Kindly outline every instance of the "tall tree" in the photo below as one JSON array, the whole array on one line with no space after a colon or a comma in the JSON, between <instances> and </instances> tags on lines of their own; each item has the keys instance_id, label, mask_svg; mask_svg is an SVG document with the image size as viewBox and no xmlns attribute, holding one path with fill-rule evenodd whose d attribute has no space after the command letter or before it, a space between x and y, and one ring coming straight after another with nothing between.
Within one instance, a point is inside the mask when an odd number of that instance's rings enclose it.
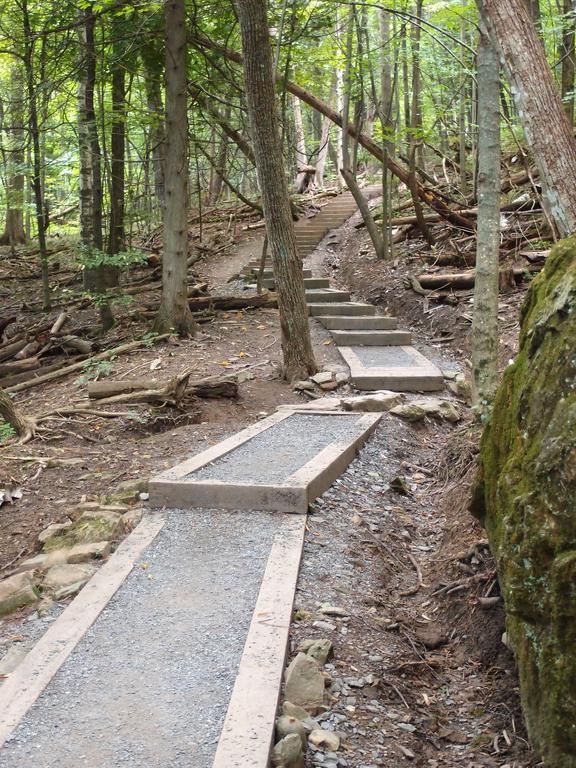
<instances>
[{"instance_id":1,"label":"tall tree","mask_svg":"<svg viewBox=\"0 0 576 768\"><path fill-rule=\"evenodd\" d=\"M500 141L499 96L500 84L498 55L485 30L481 28L477 56L478 110L480 117L478 139L478 217L475 284L472 331L473 400L481 410L492 400L498 381L498 308L499 278L500 216Z\"/></svg>"},{"instance_id":2,"label":"tall tree","mask_svg":"<svg viewBox=\"0 0 576 768\"><path fill-rule=\"evenodd\" d=\"M42 298L44 310L49 310L51 304L49 276L48 254L46 240L46 226L44 206L44 192L42 182L42 162L39 119L38 114L38 104L35 80L34 45L36 37L32 28L28 0L22 0L21 4L24 44L23 58L27 89L29 126L32 146L32 186L34 197L37 231L42 280Z\"/></svg>"},{"instance_id":3,"label":"tall tree","mask_svg":"<svg viewBox=\"0 0 576 768\"><path fill-rule=\"evenodd\" d=\"M8 245L12 246L26 242L26 235L24 229L24 164L25 160L24 91L24 81L22 67L20 62L14 62L10 70L10 85L8 95L8 105L4 129L7 139L3 152L7 175L6 188L6 198L7 202L5 228L3 233L0 237L0 245Z\"/></svg>"},{"instance_id":4,"label":"tall tree","mask_svg":"<svg viewBox=\"0 0 576 768\"><path fill-rule=\"evenodd\" d=\"M114 326L114 318L110 303L105 297L108 284L107 268L103 259L102 198L101 154L94 100L96 82L95 17L92 6L87 6L81 13L77 27L79 47L78 97L78 131L80 171L79 180L80 234L85 260L84 287L98 295L98 304L103 331Z\"/></svg>"},{"instance_id":5,"label":"tall tree","mask_svg":"<svg viewBox=\"0 0 576 768\"><path fill-rule=\"evenodd\" d=\"M163 210L163 230L162 291L161 303L154 324L155 331L163 331L173 329L182 334L194 333L195 325L187 300L188 212L188 124L187 101L187 53L185 7L185 0L167 0L164 4L165 36L165 92L166 128L165 183L165 202Z\"/></svg>"},{"instance_id":6,"label":"tall tree","mask_svg":"<svg viewBox=\"0 0 576 768\"><path fill-rule=\"evenodd\" d=\"M498 45L517 109L522 120L527 140L532 151L544 185L549 211L561 235L565 236L576 231L576 141L566 114L542 45L524 0L477 0L478 8L485 23Z\"/></svg>"},{"instance_id":7,"label":"tall tree","mask_svg":"<svg viewBox=\"0 0 576 768\"><path fill-rule=\"evenodd\" d=\"M305 378L316 370L310 335L301 261L297 248L290 206L289 194L283 166L273 79L271 46L269 37L266 0L238 0L237 6L242 38L246 97L263 208L278 294L285 376L290 380Z\"/></svg>"}]
</instances>

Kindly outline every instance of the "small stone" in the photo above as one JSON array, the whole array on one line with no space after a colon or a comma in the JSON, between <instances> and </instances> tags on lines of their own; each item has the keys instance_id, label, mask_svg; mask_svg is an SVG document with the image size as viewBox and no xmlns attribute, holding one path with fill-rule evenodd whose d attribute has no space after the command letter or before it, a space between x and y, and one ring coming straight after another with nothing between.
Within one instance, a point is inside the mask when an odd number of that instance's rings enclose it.
<instances>
[{"instance_id":1,"label":"small stone","mask_svg":"<svg viewBox=\"0 0 576 768\"><path fill-rule=\"evenodd\" d=\"M308 737L310 743L317 747L325 747L332 752L336 752L340 746L340 737L335 732L322 729L314 729Z\"/></svg>"},{"instance_id":2,"label":"small stone","mask_svg":"<svg viewBox=\"0 0 576 768\"><path fill-rule=\"evenodd\" d=\"M48 559L49 555L44 553L41 553L33 557L25 560L19 564L16 570L16 573L21 573L27 571L31 571L41 569Z\"/></svg>"},{"instance_id":3,"label":"small stone","mask_svg":"<svg viewBox=\"0 0 576 768\"><path fill-rule=\"evenodd\" d=\"M271 754L271 764L276 768L304 768L304 757L301 740L298 734L293 733L286 736L279 741L273 748Z\"/></svg>"},{"instance_id":4,"label":"small stone","mask_svg":"<svg viewBox=\"0 0 576 768\"><path fill-rule=\"evenodd\" d=\"M432 650L444 645L448 642L448 636L441 628L433 624L427 624L416 629L415 634L416 638L427 648Z\"/></svg>"},{"instance_id":5,"label":"small stone","mask_svg":"<svg viewBox=\"0 0 576 768\"><path fill-rule=\"evenodd\" d=\"M62 523L54 523L50 525L42 531L40 533L37 538L38 542L43 545L47 543L51 538L69 530L74 523L70 520Z\"/></svg>"},{"instance_id":6,"label":"small stone","mask_svg":"<svg viewBox=\"0 0 576 768\"><path fill-rule=\"evenodd\" d=\"M319 386L324 391L332 391L338 388L339 384L336 380L332 380L330 381L321 383Z\"/></svg>"},{"instance_id":7,"label":"small stone","mask_svg":"<svg viewBox=\"0 0 576 768\"><path fill-rule=\"evenodd\" d=\"M286 715L281 715L276 721L276 734L278 739L280 740L286 736L294 733L301 737L302 747L305 750L307 742L307 729L303 722L292 716Z\"/></svg>"},{"instance_id":8,"label":"small stone","mask_svg":"<svg viewBox=\"0 0 576 768\"><path fill-rule=\"evenodd\" d=\"M325 615L329 616L342 617L350 615L346 610L336 606L332 606L324 606L319 608L319 612Z\"/></svg>"},{"instance_id":9,"label":"small stone","mask_svg":"<svg viewBox=\"0 0 576 768\"><path fill-rule=\"evenodd\" d=\"M143 514L143 510L140 508L136 508L129 511L122 515L122 525L125 533L130 533L140 522L142 518Z\"/></svg>"},{"instance_id":10,"label":"small stone","mask_svg":"<svg viewBox=\"0 0 576 768\"><path fill-rule=\"evenodd\" d=\"M98 542L76 545L67 552L67 562L70 564L79 564L88 562L92 560L104 559L110 554L112 545L109 541Z\"/></svg>"},{"instance_id":11,"label":"small stone","mask_svg":"<svg viewBox=\"0 0 576 768\"><path fill-rule=\"evenodd\" d=\"M313 622L313 627L325 631L335 631L337 627L333 624L326 621L318 620Z\"/></svg>"},{"instance_id":12,"label":"small stone","mask_svg":"<svg viewBox=\"0 0 576 768\"><path fill-rule=\"evenodd\" d=\"M77 564L71 565L67 564L65 565L58 565L49 569L46 575L42 586L45 591L53 595L57 600L76 592L89 580L95 571L95 566L84 564ZM72 586L74 588L72 593L68 591Z\"/></svg>"},{"instance_id":13,"label":"small stone","mask_svg":"<svg viewBox=\"0 0 576 768\"><path fill-rule=\"evenodd\" d=\"M305 380L303 381L299 381L294 384L293 389L297 391L313 391L315 388L313 383L309 380Z\"/></svg>"},{"instance_id":14,"label":"small stone","mask_svg":"<svg viewBox=\"0 0 576 768\"><path fill-rule=\"evenodd\" d=\"M343 401L343 408L347 411L382 412L388 411L402 403L405 397L400 393L384 390L372 394L363 396L346 398Z\"/></svg>"},{"instance_id":15,"label":"small stone","mask_svg":"<svg viewBox=\"0 0 576 768\"><path fill-rule=\"evenodd\" d=\"M24 606L35 603L39 600L39 593L36 586L35 571L26 571L7 578L0 582L0 617L8 614Z\"/></svg>"},{"instance_id":16,"label":"small stone","mask_svg":"<svg viewBox=\"0 0 576 768\"><path fill-rule=\"evenodd\" d=\"M324 678L314 658L299 652L288 667L285 673L285 698L295 704L300 705L314 713L322 706L324 694Z\"/></svg>"},{"instance_id":17,"label":"small stone","mask_svg":"<svg viewBox=\"0 0 576 768\"><path fill-rule=\"evenodd\" d=\"M335 373L335 378L336 382L340 385L345 383L349 381L349 374L346 372L341 371Z\"/></svg>"},{"instance_id":18,"label":"small stone","mask_svg":"<svg viewBox=\"0 0 576 768\"><path fill-rule=\"evenodd\" d=\"M30 648L24 643L18 643L11 646L0 661L0 679L11 674L18 666L27 654Z\"/></svg>"},{"instance_id":19,"label":"small stone","mask_svg":"<svg viewBox=\"0 0 576 768\"><path fill-rule=\"evenodd\" d=\"M309 731L319 727L317 722L303 707L296 705L289 701L285 701L282 705L282 714L288 716L292 717L303 723L307 730Z\"/></svg>"},{"instance_id":20,"label":"small stone","mask_svg":"<svg viewBox=\"0 0 576 768\"><path fill-rule=\"evenodd\" d=\"M43 618L47 617L51 615L55 604L53 600L47 596L43 596L43 597L38 604L36 610L39 618Z\"/></svg>"},{"instance_id":21,"label":"small stone","mask_svg":"<svg viewBox=\"0 0 576 768\"><path fill-rule=\"evenodd\" d=\"M329 657L332 651L332 642L328 639L317 639L319 640L305 641L298 649L315 659L321 666L325 664ZM303 647L306 643L307 647Z\"/></svg>"},{"instance_id":22,"label":"small stone","mask_svg":"<svg viewBox=\"0 0 576 768\"><path fill-rule=\"evenodd\" d=\"M327 383L333 381L334 377L333 373L329 371L322 371L310 377L311 381L318 385L326 384Z\"/></svg>"}]
</instances>

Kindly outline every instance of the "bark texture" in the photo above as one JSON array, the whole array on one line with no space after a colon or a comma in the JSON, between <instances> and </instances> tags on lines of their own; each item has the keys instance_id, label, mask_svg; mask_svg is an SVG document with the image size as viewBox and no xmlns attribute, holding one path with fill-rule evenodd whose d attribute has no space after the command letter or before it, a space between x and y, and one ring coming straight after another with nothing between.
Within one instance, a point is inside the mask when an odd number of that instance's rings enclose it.
<instances>
[{"instance_id":1,"label":"bark texture","mask_svg":"<svg viewBox=\"0 0 576 768\"><path fill-rule=\"evenodd\" d=\"M522 311L519 353L514 364L508 367L496 397L491 420L483 436L480 457L480 471L475 491L472 511L484 522L496 560L499 580L506 610L508 640L515 653L519 672L521 700L531 742L549 768L574 768L576 757L576 545L576 354L576 237L571 237L554 248L542 274L532 284Z\"/></svg>"},{"instance_id":2,"label":"bark texture","mask_svg":"<svg viewBox=\"0 0 576 768\"><path fill-rule=\"evenodd\" d=\"M188 201L188 140L186 46L185 0L168 0L164 8L166 47L165 70L166 96L166 128L165 201L163 212L163 229L164 243L162 267L162 295L160 307L154 324L156 332L164 332L172 328L183 334L194 332L195 324L187 301Z\"/></svg>"},{"instance_id":3,"label":"bark texture","mask_svg":"<svg viewBox=\"0 0 576 768\"><path fill-rule=\"evenodd\" d=\"M562 236L576 232L576 143L542 45L524 0L476 0L483 20L498 45L503 65L509 79L514 100L524 127L526 137L536 161L545 190L549 212Z\"/></svg>"},{"instance_id":4,"label":"bark texture","mask_svg":"<svg viewBox=\"0 0 576 768\"><path fill-rule=\"evenodd\" d=\"M24 244L26 240L23 215L24 203L24 162L25 156L24 113L24 82L22 69L19 64L14 64L11 69L10 76L10 84L8 96L7 123L4 128L6 135L6 140L4 151L6 166L6 198L7 204L5 228L3 233L0 237L0 245L9 245Z\"/></svg>"},{"instance_id":5,"label":"bark texture","mask_svg":"<svg viewBox=\"0 0 576 768\"><path fill-rule=\"evenodd\" d=\"M316 370L309 329L301 260L298 253L291 214L288 187L284 173L273 82L272 55L269 38L266 0L239 0L237 4L242 37L246 96L267 233L277 287L285 374L288 379L305 378Z\"/></svg>"},{"instance_id":6,"label":"bark texture","mask_svg":"<svg viewBox=\"0 0 576 768\"><path fill-rule=\"evenodd\" d=\"M482 403L492 399L497 385L498 367L498 312L500 221L500 174L499 65L498 55L487 35L481 30L477 55L478 111L480 116L478 140L478 216L475 284L472 331L472 361L473 373L472 390L474 403L482 408Z\"/></svg>"}]
</instances>

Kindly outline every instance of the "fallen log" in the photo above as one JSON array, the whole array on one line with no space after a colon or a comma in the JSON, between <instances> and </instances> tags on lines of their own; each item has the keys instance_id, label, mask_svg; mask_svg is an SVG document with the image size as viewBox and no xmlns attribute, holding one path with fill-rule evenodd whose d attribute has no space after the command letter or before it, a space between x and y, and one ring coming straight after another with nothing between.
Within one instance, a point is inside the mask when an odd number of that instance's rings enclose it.
<instances>
[{"instance_id":1,"label":"fallen log","mask_svg":"<svg viewBox=\"0 0 576 768\"><path fill-rule=\"evenodd\" d=\"M87 386L89 398L98 400L100 404L125 403L141 403L159 405L169 405L182 410L188 410L193 407L197 398L236 398L238 394L238 383L232 378L222 378L218 379L213 377L196 381L189 381L193 370L189 370L166 382L156 382L145 379L129 380L125 381L89 382Z\"/></svg>"},{"instance_id":2,"label":"fallen log","mask_svg":"<svg viewBox=\"0 0 576 768\"><path fill-rule=\"evenodd\" d=\"M0 362L8 360L15 355L25 347L27 343L26 339L21 339L9 343L0 347Z\"/></svg>"},{"instance_id":3,"label":"fallen log","mask_svg":"<svg viewBox=\"0 0 576 768\"><path fill-rule=\"evenodd\" d=\"M114 381L110 380L87 382L87 390L89 399L100 400L121 395L155 391L163 392L173 383L174 379L169 382L156 381L145 378ZM238 385L232 376L218 379L209 378L192 381L188 381L187 390L195 396L203 398L235 398L238 394Z\"/></svg>"},{"instance_id":4,"label":"fallen log","mask_svg":"<svg viewBox=\"0 0 576 768\"><path fill-rule=\"evenodd\" d=\"M212 296L190 299L189 306L192 312L208 309L219 310L225 311L228 310L236 310L258 308L277 308L277 294L272 292L268 292L264 294L241 297L219 296Z\"/></svg>"},{"instance_id":5,"label":"fallen log","mask_svg":"<svg viewBox=\"0 0 576 768\"><path fill-rule=\"evenodd\" d=\"M98 361L105 360L139 348L139 347L165 340L172 335L168 333L156 336L149 339L144 339L126 343L75 363L61 367L59 369L33 379L11 387L7 387L5 391L12 392L19 392L39 385L47 382L56 380L81 369L88 363Z\"/></svg>"},{"instance_id":6,"label":"fallen log","mask_svg":"<svg viewBox=\"0 0 576 768\"><path fill-rule=\"evenodd\" d=\"M40 362L37 357L27 358L27 359L11 361L11 362L0 363L0 376L4 376L20 372L32 370L37 368L40 366Z\"/></svg>"},{"instance_id":7,"label":"fallen log","mask_svg":"<svg viewBox=\"0 0 576 768\"><path fill-rule=\"evenodd\" d=\"M449 289L456 290L473 288L475 284L475 270L468 270L470 271L459 273L446 273L424 274L417 276L416 280L421 287L426 290ZM541 265L527 265L526 268L505 268L500 270L500 285L509 284L512 278L516 284L521 283L525 277L527 272L533 273L541 271Z\"/></svg>"}]
</instances>

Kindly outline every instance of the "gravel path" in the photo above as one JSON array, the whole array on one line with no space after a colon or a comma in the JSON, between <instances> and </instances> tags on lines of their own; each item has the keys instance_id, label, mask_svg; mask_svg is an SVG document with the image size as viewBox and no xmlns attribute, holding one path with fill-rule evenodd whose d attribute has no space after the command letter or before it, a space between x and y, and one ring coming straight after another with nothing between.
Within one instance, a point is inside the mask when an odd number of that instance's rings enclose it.
<instances>
[{"instance_id":1,"label":"gravel path","mask_svg":"<svg viewBox=\"0 0 576 768\"><path fill-rule=\"evenodd\" d=\"M187 476L187 478L196 481L211 479L229 483L238 482L268 485L284 481L334 441L350 439L364 428L359 426L360 415L312 415L295 414L271 428L253 438L230 453L201 469Z\"/></svg>"},{"instance_id":2,"label":"gravel path","mask_svg":"<svg viewBox=\"0 0 576 768\"><path fill-rule=\"evenodd\" d=\"M271 545L281 522L281 515L194 510L168 512L166 525L116 595L35 704L0 755L0 768L210 768Z\"/></svg>"},{"instance_id":3,"label":"gravel path","mask_svg":"<svg viewBox=\"0 0 576 768\"><path fill-rule=\"evenodd\" d=\"M400 347L394 346L372 346L360 347L353 347L355 353L365 367L417 367L418 363L415 359Z\"/></svg>"}]
</instances>

